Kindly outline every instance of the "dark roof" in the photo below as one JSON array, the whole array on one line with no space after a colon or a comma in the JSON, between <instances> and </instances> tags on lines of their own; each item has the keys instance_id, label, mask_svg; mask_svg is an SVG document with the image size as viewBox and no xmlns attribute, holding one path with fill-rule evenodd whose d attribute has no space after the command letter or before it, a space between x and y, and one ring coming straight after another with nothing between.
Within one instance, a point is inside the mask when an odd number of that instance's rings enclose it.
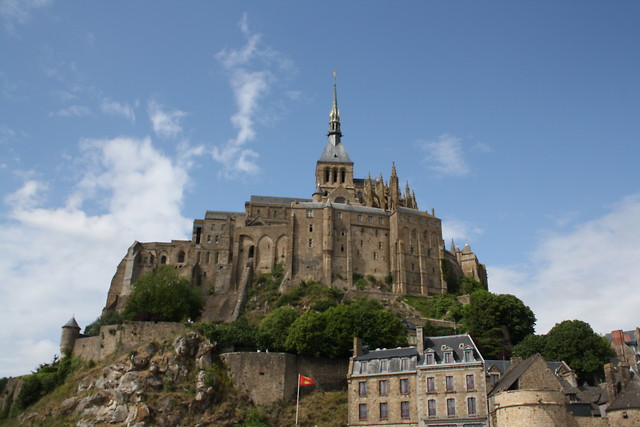
<instances>
[{"instance_id":1,"label":"dark roof","mask_svg":"<svg viewBox=\"0 0 640 427\"><path fill-rule=\"evenodd\" d=\"M532 365L536 358L541 358L540 354L536 354L528 358L512 367L502 376L498 382L494 387L489 394L490 397L504 390L508 390L528 368Z\"/></svg>"},{"instance_id":2,"label":"dark roof","mask_svg":"<svg viewBox=\"0 0 640 427\"><path fill-rule=\"evenodd\" d=\"M359 361L365 361L375 359L386 359L402 357L410 357L419 355L415 347L401 347L403 348L387 349L373 350L363 354L355 358L354 360Z\"/></svg>"},{"instance_id":3,"label":"dark roof","mask_svg":"<svg viewBox=\"0 0 640 427\"><path fill-rule=\"evenodd\" d=\"M618 395L606 410L607 412L615 410L636 409L640 409L640 380L637 375L636 375Z\"/></svg>"},{"instance_id":4,"label":"dark roof","mask_svg":"<svg viewBox=\"0 0 640 427\"><path fill-rule=\"evenodd\" d=\"M353 163L350 158L345 149L343 144L335 139L330 137L319 160L321 162L344 163Z\"/></svg>"},{"instance_id":5,"label":"dark roof","mask_svg":"<svg viewBox=\"0 0 640 427\"><path fill-rule=\"evenodd\" d=\"M64 328L69 327L74 328L81 329L77 323L74 316L62 327Z\"/></svg>"},{"instance_id":6,"label":"dark roof","mask_svg":"<svg viewBox=\"0 0 640 427\"><path fill-rule=\"evenodd\" d=\"M485 360L485 369L488 374L490 367L495 366L498 370L502 376L509 368L511 364L511 360ZM546 362L549 369L555 374L559 368L563 366L563 362L553 361Z\"/></svg>"},{"instance_id":7,"label":"dark roof","mask_svg":"<svg viewBox=\"0 0 640 427\"><path fill-rule=\"evenodd\" d=\"M291 203L300 202L309 202L313 199L301 198L275 197L269 196L262 196L252 195L250 199L251 203L264 203L286 205L291 205Z\"/></svg>"},{"instance_id":8,"label":"dark roof","mask_svg":"<svg viewBox=\"0 0 640 427\"><path fill-rule=\"evenodd\" d=\"M443 360L444 356L445 348L449 348L453 351L455 360L458 361L463 360L464 350L470 347L474 350L475 355L478 359L482 358L470 336L466 334L461 335L454 335L435 337L425 337L424 342L424 349L426 354L431 349L436 355L436 360Z\"/></svg>"}]
</instances>

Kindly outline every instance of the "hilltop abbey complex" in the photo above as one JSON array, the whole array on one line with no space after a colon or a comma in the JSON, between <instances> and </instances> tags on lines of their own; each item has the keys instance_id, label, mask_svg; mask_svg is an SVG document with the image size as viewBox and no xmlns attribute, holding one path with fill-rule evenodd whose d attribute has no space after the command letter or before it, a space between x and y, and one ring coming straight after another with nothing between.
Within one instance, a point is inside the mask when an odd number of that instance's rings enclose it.
<instances>
[{"instance_id":1,"label":"hilltop abbey complex","mask_svg":"<svg viewBox=\"0 0 640 427\"><path fill-rule=\"evenodd\" d=\"M341 125L334 80L333 98L326 144L316 164L314 188L311 199L273 196L254 196L246 203L244 212L207 211L204 218L194 220L191 240L163 242L134 243L118 266L109 290L105 310L122 310L131 291L131 284L143 274L163 264L176 266L209 296L203 315L204 320L229 320L241 307L253 275L270 272L279 263L284 269L283 290L296 286L302 280L312 280L344 290L355 289L355 278L365 276L387 286L389 291L396 294L432 295L446 293L448 284L466 275L487 284L486 270L467 244L461 251L452 244L450 250L444 248L441 220L432 213L418 210L415 195L407 185L402 193L394 164L388 182L381 177L354 178L354 165L342 141Z\"/></svg>"}]
</instances>

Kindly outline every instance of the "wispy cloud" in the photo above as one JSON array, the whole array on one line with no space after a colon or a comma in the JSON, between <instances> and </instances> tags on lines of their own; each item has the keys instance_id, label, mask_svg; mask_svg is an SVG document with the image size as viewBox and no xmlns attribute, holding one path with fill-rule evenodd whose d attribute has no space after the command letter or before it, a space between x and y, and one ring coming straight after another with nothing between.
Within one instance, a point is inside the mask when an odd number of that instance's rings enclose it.
<instances>
[{"instance_id":1,"label":"wispy cloud","mask_svg":"<svg viewBox=\"0 0 640 427\"><path fill-rule=\"evenodd\" d=\"M459 246L464 244L469 241L472 241L484 232L482 229L466 221L458 220L454 218L447 218L442 221L443 238L445 242L445 247L448 249L452 240Z\"/></svg>"},{"instance_id":2,"label":"wispy cloud","mask_svg":"<svg viewBox=\"0 0 640 427\"><path fill-rule=\"evenodd\" d=\"M183 117L187 115L187 113L183 111L175 109L173 110L167 110L155 100L151 100L148 104L147 112L152 123L154 131L157 135L163 138L170 138L175 136L182 132L182 126L181 122Z\"/></svg>"},{"instance_id":3,"label":"wispy cloud","mask_svg":"<svg viewBox=\"0 0 640 427\"><path fill-rule=\"evenodd\" d=\"M25 25L30 21L35 10L49 5L53 3L53 0L0 0L0 17L1 17L6 31L11 34L15 34L17 24L18 25Z\"/></svg>"},{"instance_id":4,"label":"wispy cloud","mask_svg":"<svg viewBox=\"0 0 640 427\"><path fill-rule=\"evenodd\" d=\"M90 114L90 110L88 107L80 105L70 105L72 106L65 107L59 110L55 113L50 114L55 115L63 117L77 117L86 116Z\"/></svg>"},{"instance_id":5,"label":"wispy cloud","mask_svg":"<svg viewBox=\"0 0 640 427\"><path fill-rule=\"evenodd\" d=\"M259 119L259 115L264 114L260 103L269 92L272 86L277 80L271 68L276 67L289 71L294 68L293 63L279 52L268 46L261 45L261 34L250 32L247 15L244 14L239 24L240 29L246 39L246 44L239 49L225 49L217 53L216 57L230 76L230 83L238 110L231 118L231 123L237 130L237 135L222 146L214 146L212 152L213 159L224 165L221 174L228 178L232 178L239 174L257 174L260 169L257 163L259 155L256 151L246 148L246 144L256 139L256 123Z\"/></svg>"},{"instance_id":6,"label":"wispy cloud","mask_svg":"<svg viewBox=\"0 0 640 427\"><path fill-rule=\"evenodd\" d=\"M565 232L545 233L531 257L518 266L489 266L490 288L495 292L512 293L520 298L533 309L538 319L536 332L545 333L556 323L565 320L579 319L588 322L597 332L604 333L616 329L625 329L640 325L640 295L637 291L638 279L634 268L640 256L640 246L637 241L640 234L640 193L625 198L611 208L609 213L597 219L583 223Z\"/></svg>"},{"instance_id":7,"label":"wispy cloud","mask_svg":"<svg viewBox=\"0 0 640 427\"><path fill-rule=\"evenodd\" d=\"M471 173L471 169L465 157L463 149L462 140L449 134L444 134L434 140L419 141L419 146L426 154L424 160L436 173L446 176L465 176Z\"/></svg>"},{"instance_id":8,"label":"wispy cloud","mask_svg":"<svg viewBox=\"0 0 640 427\"><path fill-rule=\"evenodd\" d=\"M125 118L132 122L135 122L135 117L134 106L130 105L126 103L120 103L116 101L107 98L103 98L100 105L101 111L106 114L116 116L120 116Z\"/></svg>"},{"instance_id":9,"label":"wispy cloud","mask_svg":"<svg viewBox=\"0 0 640 427\"><path fill-rule=\"evenodd\" d=\"M19 189L4 199L10 213L0 223L0 274L6 286L0 287L0 324L21 326L17 328L0 328L0 347L6 350L0 354L0 377L27 373L39 363L49 360L58 349L60 326L74 314L83 327L99 315L114 267L134 240L162 241L188 235L190 223L180 212L185 188L189 179L188 170L178 162L158 152L149 139L117 138L116 139L83 141L81 157L71 160L74 168L80 168L80 177L62 205L50 206L44 204L52 184L31 178ZM38 242L35 246L25 242Z\"/></svg>"}]
</instances>

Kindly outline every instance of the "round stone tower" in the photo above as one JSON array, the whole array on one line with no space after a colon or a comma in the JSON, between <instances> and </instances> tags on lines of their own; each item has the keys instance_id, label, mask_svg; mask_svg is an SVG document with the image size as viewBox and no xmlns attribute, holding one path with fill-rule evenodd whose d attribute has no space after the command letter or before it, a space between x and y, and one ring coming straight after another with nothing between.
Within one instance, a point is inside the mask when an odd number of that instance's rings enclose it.
<instances>
[{"instance_id":1,"label":"round stone tower","mask_svg":"<svg viewBox=\"0 0 640 427\"><path fill-rule=\"evenodd\" d=\"M76 339L79 337L81 329L73 316L62 328L60 347L61 355L64 356L71 354L73 350L75 343Z\"/></svg>"}]
</instances>

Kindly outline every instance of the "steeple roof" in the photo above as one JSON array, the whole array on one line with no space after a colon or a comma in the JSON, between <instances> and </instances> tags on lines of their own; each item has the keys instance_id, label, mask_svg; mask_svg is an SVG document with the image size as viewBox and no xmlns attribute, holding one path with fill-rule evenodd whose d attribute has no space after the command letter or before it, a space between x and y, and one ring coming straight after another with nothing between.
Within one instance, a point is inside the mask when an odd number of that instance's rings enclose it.
<instances>
[{"instance_id":1,"label":"steeple roof","mask_svg":"<svg viewBox=\"0 0 640 427\"><path fill-rule=\"evenodd\" d=\"M72 316L72 317L64 326L63 324L63 328L74 328L81 329L77 323L74 316Z\"/></svg>"},{"instance_id":2,"label":"steeple roof","mask_svg":"<svg viewBox=\"0 0 640 427\"><path fill-rule=\"evenodd\" d=\"M344 163L353 163L347 153L341 141L342 134L340 128L340 115L337 103L337 95L336 74L334 71L334 84L332 108L330 114L330 118L327 144L319 161L321 162Z\"/></svg>"}]
</instances>

